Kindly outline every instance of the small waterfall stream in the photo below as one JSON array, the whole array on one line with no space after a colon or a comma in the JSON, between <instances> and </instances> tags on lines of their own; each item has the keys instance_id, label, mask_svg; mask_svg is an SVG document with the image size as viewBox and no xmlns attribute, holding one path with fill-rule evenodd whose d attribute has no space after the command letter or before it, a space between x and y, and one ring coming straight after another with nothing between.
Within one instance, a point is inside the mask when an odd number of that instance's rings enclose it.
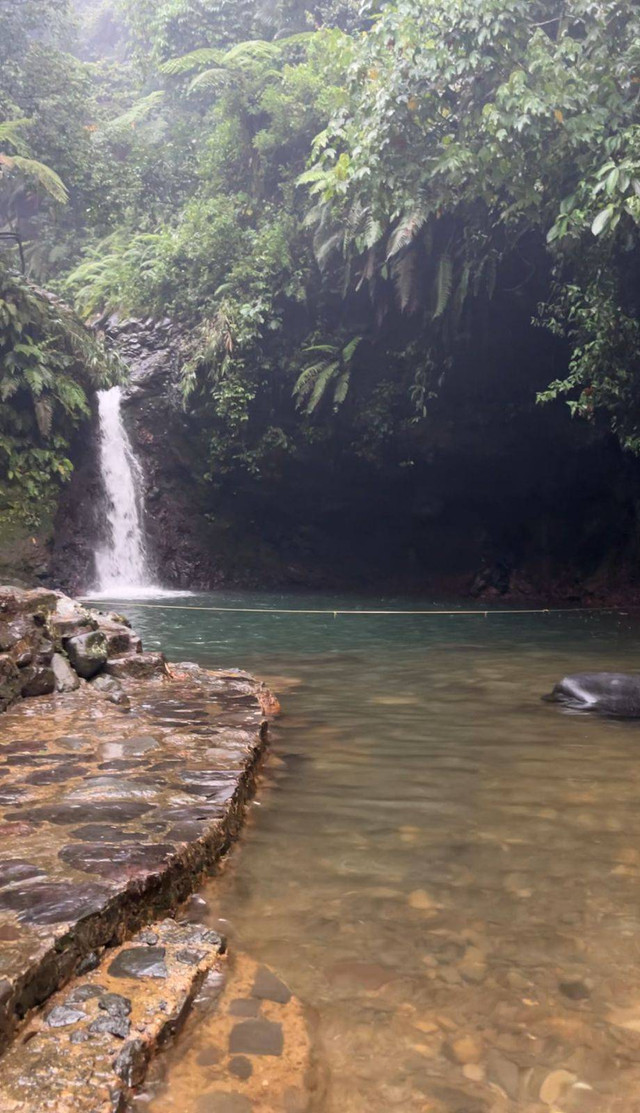
<instances>
[{"instance_id":1,"label":"small waterfall stream","mask_svg":"<svg viewBox=\"0 0 640 1113\"><path fill-rule=\"evenodd\" d=\"M129 596L147 593L153 589L145 546L143 522L144 508L142 490L142 473L125 428L122 415L122 392L119 386L98 393L100 436L100 463L105 492L107 527L105 543L95 551L98 590L103 594Z\"/></svg>"}]
</instances>

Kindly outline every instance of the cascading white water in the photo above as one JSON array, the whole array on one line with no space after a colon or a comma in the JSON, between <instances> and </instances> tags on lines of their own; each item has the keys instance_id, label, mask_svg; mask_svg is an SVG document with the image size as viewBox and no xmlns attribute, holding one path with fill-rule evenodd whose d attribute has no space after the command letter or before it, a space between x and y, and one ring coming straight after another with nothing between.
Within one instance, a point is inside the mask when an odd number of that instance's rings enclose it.
<instances>
[{"instance_id":1,"label":"cascading white water","mask_svg":"<svg viewBox=\"0 0 640 1113\"><path fill-rule=\"evenodd\" d=\"M158 590L153 587L145 548L143 521L142 471L134 453L123 422L121 405L122 395L121 388L116 387L98 393L100 433L100 463L105 492L107 526L105 543L95 553L98 590L105 595L137 596Z\"/></svg>"}]
</instances>

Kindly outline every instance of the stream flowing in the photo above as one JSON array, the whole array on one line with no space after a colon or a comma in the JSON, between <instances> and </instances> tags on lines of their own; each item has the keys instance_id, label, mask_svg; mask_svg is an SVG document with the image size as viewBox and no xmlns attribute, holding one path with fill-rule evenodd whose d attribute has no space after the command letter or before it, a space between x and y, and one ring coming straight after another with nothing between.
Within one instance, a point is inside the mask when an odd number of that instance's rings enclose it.
<instances>
[{"instance_id":1,"label":"stream flowing","mask_svg":"<svg viewBox=\"0 0 640 1113\"><path fill-rule=\"evenodd\" d=\"M316 1054L324 1069L325 1085L311 1106L321 1113L496 1113L510 1111L578 1113L640 1113L640 723L611 721L563 711L539 698L565 673L593 669L637 670L639 621L618 613L499 614L471 616L332 616L333 609L377 605L336 596L220 594L185 599L182 609L124 607L149 647L161 645L172 659L246 668L269 680L280 696L284 713L272 730L272 747L244 835L221 872L202 887L204 919L227 933L231 950L270 966L308 1008ZM207 1022L194 1016L168 1053L135 1107L159 1113L199 1113L219 1106L206 1100L212 1087ZM210 613L205 606L264 607L265 614ZM268 613L276 607L327 608L326 615ZM402 607L403 600L385 600L380 606Z\"/></svg>"}]
</instances>

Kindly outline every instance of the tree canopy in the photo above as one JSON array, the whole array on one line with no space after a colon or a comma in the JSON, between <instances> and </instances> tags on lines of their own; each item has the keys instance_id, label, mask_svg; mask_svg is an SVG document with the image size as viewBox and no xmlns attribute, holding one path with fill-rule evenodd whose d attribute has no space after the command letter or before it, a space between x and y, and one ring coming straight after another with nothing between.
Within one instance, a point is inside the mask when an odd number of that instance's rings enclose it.
<instances>
[{"instance_id":1,"label":"tree canopy","mask_svg":"<svg viewBox=\"0 0 640 1113\"><path fill-rule=\"evenodd\" d=\"M566 399L571 414L614 433L626 449L640 451L639 367L640 79L640 7L625 0L390 0L386 2L271 0L105 0L99 5L61 0L28 0L20 5L0 3L0 43L11 42L0 77L1 222L26 236L31 274L56 286L87 319L106 310L176 318L190 338L181 371L182 403L205 446L198 477L209 483L227 474L270 475L303 456L337 450L374 463L392 456L400 467L429 452L433 415L442 411L448 381L473 392L467 371L491 314L513 313L554 342L556 355L525 386L531 403Z\"/></svg>"}]
</instances>

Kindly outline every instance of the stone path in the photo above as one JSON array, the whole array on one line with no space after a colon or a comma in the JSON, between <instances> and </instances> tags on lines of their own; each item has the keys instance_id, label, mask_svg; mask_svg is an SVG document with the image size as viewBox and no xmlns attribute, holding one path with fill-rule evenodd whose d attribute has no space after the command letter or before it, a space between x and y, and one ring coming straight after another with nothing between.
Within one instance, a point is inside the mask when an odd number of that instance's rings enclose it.
<instances>
[{"instance_id":1,"label":"stone path","mask_svg":"<svg viewBox=\"0 0 640 1113\"><path fill-rule=\"evenodd\" d=\"M44 696L15 705L0 718L0 1037L5 1045L21 1019L87 964L96 963L103 948L119 943L146 923L174 907L192 891L200 872L223 854L240 825L266 735L265 688L243 673L210 673L186 664L145 680L120 680L128 698L125 709L98 696L90 683L62 696Z\"/></svg>"}]
</instances>

